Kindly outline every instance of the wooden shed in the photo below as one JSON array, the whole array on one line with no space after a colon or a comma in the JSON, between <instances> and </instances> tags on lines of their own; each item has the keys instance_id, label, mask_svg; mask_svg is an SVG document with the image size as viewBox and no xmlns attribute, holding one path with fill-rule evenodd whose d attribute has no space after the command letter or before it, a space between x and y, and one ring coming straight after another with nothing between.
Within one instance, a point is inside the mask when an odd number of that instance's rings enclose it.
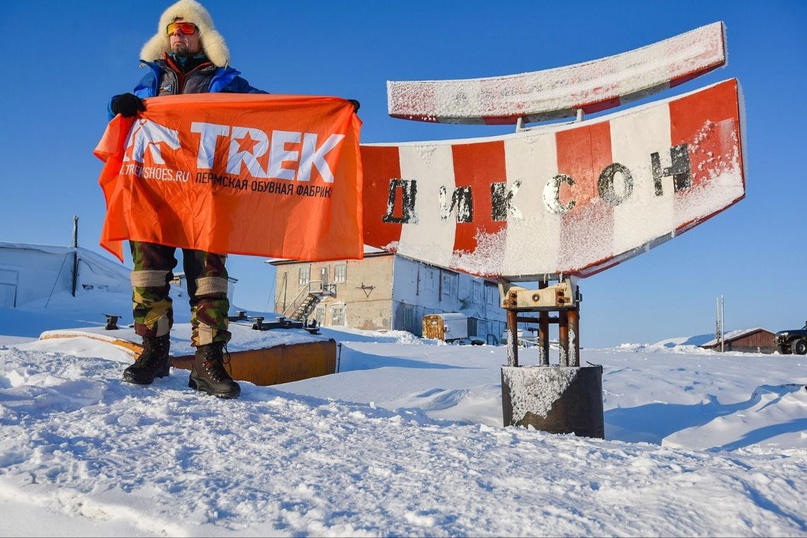
<instances>
[{"instance_id":1,"label":"wooden shed","mask_svg":"<svg viewBox=\"0 0 807 538\"><path fill-rule=\"evenodd\" d=\"M722 351L727 351L757 353L773 353L777 350L774 340L774 333L763 328L753 328L726 333L723 338ZM721 351L721 341L714 339L700 346L712 350Z\"/></svg>"}]
</instances>

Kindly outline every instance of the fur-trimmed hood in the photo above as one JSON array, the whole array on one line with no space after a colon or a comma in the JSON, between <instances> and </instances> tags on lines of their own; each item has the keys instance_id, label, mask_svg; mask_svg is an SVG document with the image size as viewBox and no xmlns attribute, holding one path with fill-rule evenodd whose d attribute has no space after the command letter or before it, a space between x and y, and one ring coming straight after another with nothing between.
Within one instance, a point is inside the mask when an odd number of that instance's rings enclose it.
<instances>
[{"instance_id":1,"label":"fur-trimmed hood","mask_svg":"<svg viewBox=\"0 0 807 538\"><path fill-rule=\"evenodd\" d=\"M157 33L144 45L139 58L146 61L153 61L163 57L163 53L171 53L169 37L165 28L176 19L180 18L188 22L194 23L199 29L200 44L204 52L213 64L219 67L225 67L230 63L229 50L222 35L216 31L211 17L207 10L196 0L180 0L164 11L159 20Z\"/></svg>"}]
</instances>

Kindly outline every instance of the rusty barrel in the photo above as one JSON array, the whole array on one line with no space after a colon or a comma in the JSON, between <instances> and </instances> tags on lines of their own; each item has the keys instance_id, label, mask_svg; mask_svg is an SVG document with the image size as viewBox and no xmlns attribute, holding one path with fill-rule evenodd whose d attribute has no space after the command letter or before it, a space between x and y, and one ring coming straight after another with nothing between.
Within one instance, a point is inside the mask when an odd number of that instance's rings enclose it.
<instances>
[{"instance_id":1,"label":"rusty barrel","mask_svg":"<svg viewBox=\"0 0 807 538\"><path fill-rule=\"evenodd\" d=\"M553 433L573 433L578 436L604 439L604 425L602 383L602 365L582 367L542 366L502 366L502 401L504 425L531 426L538 430Z\"/></svg>"}]
</instances>

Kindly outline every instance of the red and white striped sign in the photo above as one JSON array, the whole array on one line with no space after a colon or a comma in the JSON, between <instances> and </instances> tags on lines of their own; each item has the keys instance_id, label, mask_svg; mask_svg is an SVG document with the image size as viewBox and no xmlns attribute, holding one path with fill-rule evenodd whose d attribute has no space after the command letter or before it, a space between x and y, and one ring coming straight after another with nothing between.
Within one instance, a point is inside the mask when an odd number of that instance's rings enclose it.
<instances>
[{"instance_id":1,"label":"red and white striped sign","mask_svg":"<svg viewBox=\"0 0 807 538\"><path fill-rule=\"evenodd\" d=\"M725 28L722 22L716 22L653 44L619 54L587 62L523 74L462 80L392 81L387 82L388 110L391 117L431 122L471 124L515 124L520 119L530 122L574 116L577 110L592 113L622 105L678 85L726 64Z\"/></svg>"},{"instance_id":2,"label":"red and white striped sign","mask_svg":"<svg viewBox=\"0 0 807 538\"><path fill-rule=\"evenodd\" d=\"M361 146L364 177L363 200L365 244L394 251L417 260L480 275L501 276L511 280L529 280L562 274L589 276L678 235L742 199L745 194L739 85L733 78L695 92L593 120L563 125L553 125L492 138Z\"/></svg>"}]
</instances>

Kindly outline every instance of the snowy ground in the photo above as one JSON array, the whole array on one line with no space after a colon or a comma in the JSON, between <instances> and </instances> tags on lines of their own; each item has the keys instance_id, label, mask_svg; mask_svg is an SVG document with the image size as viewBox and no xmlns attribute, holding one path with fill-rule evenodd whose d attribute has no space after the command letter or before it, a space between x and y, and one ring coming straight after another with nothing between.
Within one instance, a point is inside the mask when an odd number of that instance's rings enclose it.
<instances>
[{"instance_id":1,"label":"snowy ground","mask_svg":"<svg viewBox=\"0 0 807 538\"><path fill-rule=\"evenodd\" d=\"M440 345L404 334L324 331L341 343L339 374L270 387L242 383L242 398L231 402L203 396L187 388L187 372L178 370L147 388L121 383L120 376L131 355L109 344L84 338L37 340L12 334L0 341L0 535L120 536L141 535L303 535L382 536L681 535L804 536L807 532L807 397L805 357L715 353L670 342L654 346L628 345L613 349L582 349L582 360L604 366L605 441L502 426L500 368L507 360L504 347ZM179 324L171 340L176 350L186 345L187 325ZM281 332L267 331L265 338L287 338ZM532 353L526 349L519 357L528 364ZM1 332L16 332L5 323Z\"/></svg>"}]
</instances>

